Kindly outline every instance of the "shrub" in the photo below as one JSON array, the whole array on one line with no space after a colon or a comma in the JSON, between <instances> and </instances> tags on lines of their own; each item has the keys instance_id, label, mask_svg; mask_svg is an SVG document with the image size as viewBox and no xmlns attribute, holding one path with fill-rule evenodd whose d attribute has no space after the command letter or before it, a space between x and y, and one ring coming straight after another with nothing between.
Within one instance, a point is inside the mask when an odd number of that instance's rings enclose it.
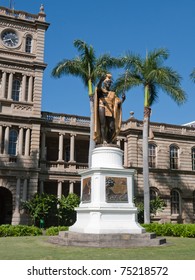
<instances>
[{"instance_id":1,"label":"shrub","mask_svg":"<svg viewBox=\"0 0 195 280\"><path fill-rule=\"evenodd\" d=\"M40 220L44 221L44 226L47 227L52 225L53 221L56 221L58 218L57 208L58 200L56 196L50 194L46 194L45 193L41 194L35 194L33 198L31 200L23 202L22 204L22 208L26 210L27 212L31 217L33 221L35 226L40 226Z\"/></svg>"},{"instance_id":2,"label":"shrub","mask_svg":"<svg viewBox=\"0 0 195 280\"><path fill-rule=\"evenodd\" d=\"M70 226L74 224L76 220L76 214L75 207L78 207L80 202L80 199L76 194L72 193L67 196L68 197L62 196L62 197L59 201L59 225L63 225Z\"/></svg>"},{"instance_id":3,"label":"shrub","mask_svg":"<svg viewBox=\"0 0 195 280\"><path fill-rule=\"evenodd\" d=\"M67 231L68 229L68 227L66 226L62 226L54 227L54 226L47 229L45 234L48 236L52 236L60 234L59 233L59 231Z\"/></svg>"},{"instance_id":4,"label":"shrub","mask_svg":"<svg viewBox=\"0 0 195 280\"><path fill-rule=\"evenodd\" d=\"M157 196L155 199L151 200L150 201L150 213L152 214L156 214L157 211L161 211L165 205L165 204L164 200ZM135 206L137 207L138 211L138 222L140 223L144 223L144 203L141 201L137 201L135 198Z\"/></svg>"},{"instance_id":5,"label":"shrub","mask_svg":"<svg viewBox=\"0 0 195 280\"><path fill-rule=\"evenodd\" d=\"M0 237L13 236L35 236L42 235L42 230L37 227L33 226L19 225L1 225L0 228Z\"/></svg>"},{"instance_id":6,"label":"shrub","mask_svg":"<svg viewBox=\"0 0 195 280\"><path fill-rule=\"evenodd\" d=\"M183 237L194 238L195 236L195 224L176 224L166 223L164 224L152 223L150 224L143 224L142 226L145 228L147 232L154 232L159 236L166 236Z\"/></svg>"},{"instance_id":7,"label":"shrub","mask_svg":"<svg viewBox=\"0 0 195 280\"><path fill-rule=\"evenodd\" d=\"M58 225L65 226L63 225L69 226L73 224L76 220L76 212L74 209L78 206L80 202L80 198L75 194L69 194L67 197L63 196L60 200L55 196L51 194L47 194L43 193L44 194L37 194L30 200L22 203L22 208L25 209L30 216L34 223L34 225L38 226L42 228L47 228L51 226L60 226Z\"/></svg>"}]
</instances>

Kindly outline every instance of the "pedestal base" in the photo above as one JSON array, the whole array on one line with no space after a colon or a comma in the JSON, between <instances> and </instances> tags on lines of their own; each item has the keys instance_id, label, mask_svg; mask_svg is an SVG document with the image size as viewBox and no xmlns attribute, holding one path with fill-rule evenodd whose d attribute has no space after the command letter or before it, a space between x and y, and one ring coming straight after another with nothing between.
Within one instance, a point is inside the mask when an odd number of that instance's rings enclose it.
<instances>
[{"instance_id":1,"label":"pedestal base","mask_svg":"<svg viewBox=\"0 0 195 280\"><path fill-rule=\"evenodd\" d=\"M84 247L107 248L123 248L140 247L157 246L161 245L166 244L166 239L162 237L158 237L153 233L133 234L94 234L76 233L63 231L59 233L59 236L55 236L49 237L48 242L64 246L73 246Z\"/></svg>"},{"instance_id":2,"label":"pedestal base","mask_svg":"<svg viewBox=\"0 0 195 280\"><path fill-rule=\"evenodd\" d=\"M69 229L70 232L84 233L97 234L118 234L116 233L140 234L145 232L145 229L137 223L137 208L133 207L130 208L117 206L119 207L114 207L84 208L84 207L76 209L77 213L77 222L72 226Z\"/></svg>"},{"instance_id":3,"label":"pedestal base","mask_svg":"<svg viewBox=\"0 0 195 280\"><path fill-rule=\"evenodd\" d=\"M120 234L118 233L139 234L144 233L145 229L140 226L137 221L137 209L133 202L133 196L134 170L130 169L125 169L122 164L123 151L116 146L108 147L108 146L95 148L92 155L92 167L89 169L81 172L81 202L78 208L76 208L77 214L77 220L75 224L69 228L69 232L97 234Z\"/></svg>"}]
</instances>

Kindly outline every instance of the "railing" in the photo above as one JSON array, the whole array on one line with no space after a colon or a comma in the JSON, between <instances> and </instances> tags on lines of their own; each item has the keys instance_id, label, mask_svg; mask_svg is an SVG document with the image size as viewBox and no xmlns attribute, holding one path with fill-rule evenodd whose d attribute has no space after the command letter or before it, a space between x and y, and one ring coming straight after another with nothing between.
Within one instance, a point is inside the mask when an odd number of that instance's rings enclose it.
<instances>
[{"instance_id":1,"label":"railing","mask_svg":"<svg viewBox=\"0 0 195 280\"><path fill-rule=\"evenodd\" d=\"M43 10L43 8L41 5L40 12L38 15L29 13L23 11L19 11L12 9L6 8L1 6L0 9L0 15L4 15L16 18L32 21L38 20L43 21L45 20L45 14Z\"/></svg>"},{"instance_id":2,"label":"railing","mask_svg":"<svg viewBox=\"0 0 195 280\"><path fill-rule=\"evenodd\" d=\"M63 166L65 170L66 168L67 170L70 166L72 168L70 169L80 170L86 169L88 168L88 164L86 163L70 162L72 163L67 162L63 161L65 162L60 162L60 163L57 161L41 161L41 164L45 164L46 168L49 169L56 169L56 170L60 167L58 166ZM61 168L60 169L61 171Z\"/></svg>"},{"instance_id":3,"label":"railing","mask_svg":"<svg viewBox=\"0 0 195 280\"><path fill-rule=\"evenodd\" d=\"M88 117L73 115L64 114L60 114L48 112L42 112L42 119L45 120L49 122L58 123L62 123L66 124L75 125L85 126L89 127L90 122L90 118Z\"/></svg>"}]
</instances>

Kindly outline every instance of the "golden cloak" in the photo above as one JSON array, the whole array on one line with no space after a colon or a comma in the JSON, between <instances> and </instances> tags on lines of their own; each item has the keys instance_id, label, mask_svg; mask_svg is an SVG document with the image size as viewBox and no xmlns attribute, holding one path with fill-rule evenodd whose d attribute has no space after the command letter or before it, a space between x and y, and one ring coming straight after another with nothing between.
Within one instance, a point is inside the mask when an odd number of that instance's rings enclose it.
<instances>
[{"instance_id":1,"label":"golden cloak","mask_svg":"<svg viewBox=\"0 0 195 280\"><path fill-rule=\"evenodd\" d=\"M113 144L115 140L120 131L121 127L122 119L122 103L120 99L116 96L115 92L111 91L107 92L107 96L102 98L98 98L97 88L95 89L94 100L94 136L93 138L96 143L101 144L102 142L100 129L99 112L99 106L105 107L105 116L109 116L114 118L115 128L111 141ZM101 90L105 92L104 88Z\"/></svg>"}]
</instances>

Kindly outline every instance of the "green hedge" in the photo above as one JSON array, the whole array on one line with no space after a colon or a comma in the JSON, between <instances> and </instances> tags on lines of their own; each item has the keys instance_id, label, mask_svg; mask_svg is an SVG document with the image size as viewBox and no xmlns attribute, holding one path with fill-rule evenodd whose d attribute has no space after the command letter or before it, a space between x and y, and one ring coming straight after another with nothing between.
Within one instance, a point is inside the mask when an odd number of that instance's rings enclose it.
<instances>
[{"instance_id":1,"label":"green hedge","mask_svg":"<svg viewBox=\"0 0 195 280\"><path fill-rule=\"evenodd\" d=\"M15 236L35 236L42 235L42 230L37 227L33 226L21 225L12 225L6 224L8 225L0 225L0 237Z\"/></svg>"},{"instance_id":2,"label":"green hedge","mask_svg":"<svg viewBox=\"0 0 195 280\"><path fill-rule=\"evenodd\" d=\"M195 224L176 224L166 223L164 224L152 223L150 224L145 224L141 225L146 229L147 232L155 232L157 236L166 236L183 237L194 238L195 236Z\"/></svg>"},{"instance_id":3,"label":"green hedge","mask_svg":"<svg viewBox=\"0 0 195 280\"><path fill-rule=\"evenodd\" d=\"M48 228L45 233L47 236L51 236L58 235L59 231L67 231L68 230L68 226L60 226L56 227L52 226L53 227Z\"/></svg>"},{"instance_id":4,"label":"green hedge","mask_svg":"<svg viewBox=\"0 0 195 280\"><path fill-rule=\"evenodd\" d=\"M157 236L167 236L182 237L195 238L195 224L176 224L166 223L164 224L153 223L149 224L143 224L141 225L145 228L147 232L155 232ZM15 236L35 236L42 235L43 233L42 229L39 228L34 226L18 225L0 225L0 237ZM45 231L45 234L49 236L58 235L59 231L64 231L68 230L68 226L55 226L57 227L52 226Z\"/></svg>"}]
</instances>

